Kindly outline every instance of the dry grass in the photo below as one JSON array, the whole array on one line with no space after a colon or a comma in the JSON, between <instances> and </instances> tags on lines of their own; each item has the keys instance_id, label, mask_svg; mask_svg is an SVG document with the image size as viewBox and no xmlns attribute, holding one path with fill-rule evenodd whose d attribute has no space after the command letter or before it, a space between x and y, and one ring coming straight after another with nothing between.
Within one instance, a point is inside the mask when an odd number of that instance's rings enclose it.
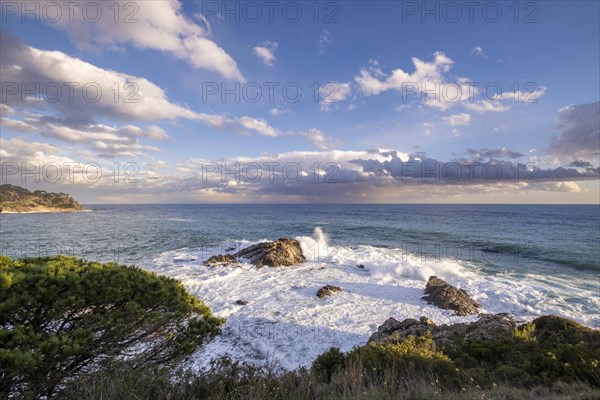
<instances>
[{"instance_id":1,"label":"dry grass","mask_svg":"<svg viewBox=\"0 0 600 400\"><path fill-rule=\"evenodd\" d=\"M116 366L110 370L69 384L59 397L68 400L92 399L121 400L154 399L159 400L185 399L232 400L278 400L349 399L372 400L398 399L415 400L456 400L460 399L497 400L547 399L551 400L600 399L600 390L583 383L556 383L550 387L518 388L504 383L488 389L482 389L472 385L454 390L443 389L439 383L426 377L408 376L389 371L384 374L382 379L373 380L364 376L355 368L334 375L330 382L320 382L314 374L304 369L281 374L234 363L225 363L206 373L181 372L174 377L168 370L138 371L128 369L126 365Z\"/></svg>"}]
</instances>

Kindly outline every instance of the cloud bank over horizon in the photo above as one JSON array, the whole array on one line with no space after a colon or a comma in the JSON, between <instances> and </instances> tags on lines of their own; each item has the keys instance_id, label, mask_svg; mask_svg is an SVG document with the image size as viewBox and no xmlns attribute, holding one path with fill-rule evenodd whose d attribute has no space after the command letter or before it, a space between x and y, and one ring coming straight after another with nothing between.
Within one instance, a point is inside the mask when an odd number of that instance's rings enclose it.
<instances>
[{"instance_id":1,"label":"cloud bank over horizon","mask_svg":"<svg viewBox=\"0 0 600 400\"><path fill-rule=\"evenodd\" d=\"M581 64L579 74L566 74L562 59L574 59L576 48L543 45L516 23L514 28L521 39L511 51L493 45L501 31L487 23L456 25L458 31L442 35L444 24L421 24L431 32L400 49L383 35L395 36L393 13L376 4L366 10L344 3L335 23L326 24L327 17L299 19L291 32L285 15L276 21L239 22L220 13L177 0L118 3L119 13L108 3L99 4L101 18L94 22L75 16L97 3L85 0L76 5L57 3L63 16L75 12L74 21L23 18L16 12L7 14L1 30L0 182L71 193L90 203L264 202L361 203L454 202L597 203L600 195L600 106L596 63ZM547 5L546 21L530 28L553 35L561 12ZM356 32L350 17L361 17L373 29L358 42L348 39ZM476 42L469 42L466 28L479 32ZM528 57L532 44L538 44L538 59ZM598 22L584 20L580 25L596 30ZM58 7L46 0L39 3L40 10ZM598 48L581 44L581 49L598 53ZM561 33L572 39L570 31L560 28ZM536 71L547 71L539 82ZM591 13L576 12L582 19ZM566 91L568 84L579 89Z\"/></svg>"}]
</instances>

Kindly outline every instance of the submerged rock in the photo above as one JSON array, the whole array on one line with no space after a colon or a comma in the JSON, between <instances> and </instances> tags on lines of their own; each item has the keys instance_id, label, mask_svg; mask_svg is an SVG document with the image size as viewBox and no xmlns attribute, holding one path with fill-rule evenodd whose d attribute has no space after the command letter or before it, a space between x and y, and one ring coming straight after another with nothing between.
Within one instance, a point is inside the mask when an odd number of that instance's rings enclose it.
<instances>
[{"instance_id":1,"label":"submerged rock","mask_svg":"<svg viewBox=\"0 0 600 400\"><path fill-rule=\"evenodd\" d=\"M443 309L454 310L457 315L466 315L477 314L480 306L476 301L471 298L465 290L456 288L443 280L435 276L431 276L427 284L424 293L425 295L422 299Z\"/></svg>"},{"instance_id":2,"label":"submerged rock","mask_svg":"<svg viewBox=\"0 0 600 400\"><path fill-rule=\"evenodd\" d=\"M237 263L237 261L233 256L229 255L217 255L211 257L206 261L204 263L205 266L230 265L229 264Z\"/></svg>"},{"instance_id":3,"label":"submerged rock","mask_svg":"<svg viewBox=\"0 0 600 400\"><path fill-rule=\"evenodd\" d=\"M393 318L389 318L383 324L379 326L377 332L373 333L368 341L379 344L384 343L397 343L401 342L411 335L417 337L424 336L428 330L431 334L434 342L438 347L454 347L464 341L484 341L495 340L511 336L515 328L519 326L517 321L511 316L505 313L495 314L482 314L479 320L471 323L458 323L450 325L437 325L425 317L421 317L419 320L413 319L406 319L401 322Z\"/></svg>"},{"instance_id":4,"label":"submerged rock","mask_svg":"<svg viewBox=\"0 0 600 400\"><path fill-rule=\"evenodd\" d=\"M248 301L242 300L238 300L237 299L236 304L241 305L247 305L248 303Z\"/></svg>"},{"instance_id":5,"label":"submerged rock","mask_svg":"<svg viewBox=\"0 0 600 400\"><path fill-rule=\"evenodd\" d=\"M276 241L260 243L241 250L234 255L237 258L241 257L245 258L258 267L268 266L272 267L296 265L305 262L299 242L297 240L289 238L283 238Z\"/></svg>"},{"instance_id":6,"label":"submerged rock","mask_svg":"<svg viewBox=\"0 0 600 400\"><path fill-rule=\"evenodd\" d=\"M318 298L321 298L333 295L334 293L342 291L343 289L339 287L331 285L326 285L318 290L317 295Z\"/></svg>"}]
</instances>

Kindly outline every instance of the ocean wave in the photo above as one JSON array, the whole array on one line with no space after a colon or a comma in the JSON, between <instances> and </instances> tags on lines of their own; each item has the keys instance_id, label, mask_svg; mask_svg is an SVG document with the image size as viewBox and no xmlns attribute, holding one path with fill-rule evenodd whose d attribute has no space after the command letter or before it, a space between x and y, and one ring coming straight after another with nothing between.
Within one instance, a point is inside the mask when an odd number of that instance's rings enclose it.
<instances>
[{"instance_id":1,"label":"ocean wave","mask_svg":"<svg viewBox=\"0 0 600 400\"><path fill-rule=\"evenodd\" d=\"M436 275L465 290L482 305L480 312L508 312L524 320L529 320L544 314L559 314L590 326L597 326L600 322L600 304L593 290L581 290L574 281L552 281L550 277L501 273L496 275L484 273L474 263L448 260L427 260L401 249L369 246L335 246L321 227L316 227L312 236L297 236L307 262L293 267L259 268L243 263L238 266L204 267L203 262L213 255L224 253L224 249L239 249L265 240L231 240L201 249L182 249L163 252L147 268L179 280L194 294L208 304L215 314L227 319L221 336L198 352L194 358L194 367L201 368L214 358L224 355L254 363L276 363L286 369L309 365L316 356L334 345L348 351L354 346L364 344L372 332L389 317L404 319L425 316L437 323L449 323L472 320L477 317L459 317L447 310L442 310L421 300L426 281L430 275ZM328 284L339 286L345 291L326 299L316 299L317 289ZM247 307L236 304L239 299L248 301Z\"/></svg>"}]
</instances>

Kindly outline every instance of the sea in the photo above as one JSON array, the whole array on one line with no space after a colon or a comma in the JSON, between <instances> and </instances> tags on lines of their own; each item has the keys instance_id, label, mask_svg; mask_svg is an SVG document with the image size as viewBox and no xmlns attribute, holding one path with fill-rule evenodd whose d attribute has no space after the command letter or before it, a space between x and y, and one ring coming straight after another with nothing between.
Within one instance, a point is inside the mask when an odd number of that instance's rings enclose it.
<instances>
[{"instance_id":1,"label":"sea","mask_svg":"<svg viewBox=\"0 0 600 400\"><path fill-rule=\"evenodd\" d=\"M560 315L596 329L600 327L600 205L343 205L321 204L195 205L87 205L91 212L60 213L0 214L0 252L13 258L36 257L64 254L89 260L133 265L181 281L188 290L210 306L214 314L226 318L222 334L185 361L193 368L207 368L217 357L226 356L246 362L286 369L309 365L316 356L332 346L346 351L365 342L389 316L398 319L427 317L439 324L472 321L478 316L460 317L429 304L421 299L428 277L435 275L468 292L481 306L481 313L510 313L523 322L548 314ZM300 241L307 262L296 267L260 268L244 263L238 266L206 267L202 264L212 255L232 253L251 244L290 236ZM325 299L316 298L317 289L325 285L340 286L343 291ZM247 305L237 305L237 300L248 301Z\"/></svg>"}]
</instances>

